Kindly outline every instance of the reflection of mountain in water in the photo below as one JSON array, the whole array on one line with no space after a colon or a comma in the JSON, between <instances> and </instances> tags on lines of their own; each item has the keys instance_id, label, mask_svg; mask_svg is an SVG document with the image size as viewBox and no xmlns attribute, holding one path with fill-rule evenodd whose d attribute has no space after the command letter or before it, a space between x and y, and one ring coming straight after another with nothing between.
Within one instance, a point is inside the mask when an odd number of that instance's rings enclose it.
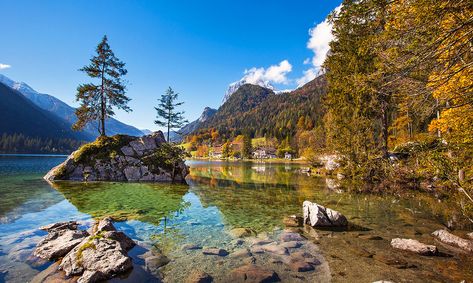
<instances>
[{"instance_id":1,"label":"reflection of mountain in water","mask_svg":"<svg viewBox=\"0 0 473 283\"><path fill-rule=\"evenodd\" d=\"M260 232L273 230L276 226L281 226L283 216L300 213L303 201L307 199L313 199L318 186L323 187L322 180L312 178L292 172L287 172L285 166L259 166L236 163L210 167L191 167L191 177L188 181L191 186L191 191L198 195L203 206L216 206L221 212L227 224L233 227L248 227ZM266 167L262 171L261 167Z\"/></svg>"},{"instance_id":2,"label":"reflection of mountain in water","mask_svg":"<svg viewBox=\"0 0 473 283\"><path fill-rule=\"evenodd\" d=\"M183 196L188 192L188 186L184 185L140 183L98 183L57 182L51 185L57 190L81 212L89 214L95 218L106 216L111 216L117 220L129 220L133 219L158 225L163 217L171 218L177 213L183 210L188 205L183 200Z\"/></svg>"},{"instance_id":3,"label":"reflection of mountain in water","mask_svg":"<svg viewBox=\"0 0 473 283\"><path fill-rule=\"evenodd\" d=\"M10 223L28 213L37 212L58 203L64 199L59 193L54 190L44 181L36 179L32 180L21 178L2 176L2 180L0 183L1 188L0 189L0 224Z\"/></svg>"}]
</instances>

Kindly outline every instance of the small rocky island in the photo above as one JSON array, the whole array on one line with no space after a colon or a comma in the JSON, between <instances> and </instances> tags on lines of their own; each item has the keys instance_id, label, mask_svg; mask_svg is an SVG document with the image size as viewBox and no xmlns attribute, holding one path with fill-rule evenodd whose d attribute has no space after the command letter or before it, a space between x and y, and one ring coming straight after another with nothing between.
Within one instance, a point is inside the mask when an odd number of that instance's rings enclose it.
<instances>
[{"instance_id":1,"label":"small rocky island","mask_svg":"<svg viewBox=\"0 0 473 283\"><path fill-rule=\"evenodd\" d=\"M189 172L188 168L185 164L183 158L183 150L166 142L163 134L160 130L151 134L140 137L135 137L124 135L116 135L111 137L103 136L99 137L96 141L84 145L70 155L64 162L50 170L44 177L47 181L69 180L74 181L128 181L167 182L185 182L185 178Z\"/></svg>"}]
</instances>

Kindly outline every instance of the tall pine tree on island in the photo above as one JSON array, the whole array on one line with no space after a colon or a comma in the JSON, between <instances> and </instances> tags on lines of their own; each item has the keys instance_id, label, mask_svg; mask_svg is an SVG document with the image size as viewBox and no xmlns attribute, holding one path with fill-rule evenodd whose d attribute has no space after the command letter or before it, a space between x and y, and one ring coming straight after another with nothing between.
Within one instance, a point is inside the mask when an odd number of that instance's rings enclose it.
<instances>
[{"instance_id":1,"label":"tall pine tree on island","mask_svg":"<svg viewBox=\"0 0 473 283\"><path fill-rule=\"evenodd\" d=\"M90 59L90 64L79 70L85 72L89 77L100 80L97 84L91 83L82 84L77 88L76 101L80 101L80 107L76 109L77 122L73 125L73 129L78 130L83 129L87 123L96 120L100 121L98 129L100 136L106 136L105 120L114 115L113 107L129 112L132 111L127 105L130 100L125 94L126 87L122 77L127 74L124 63L115 56L108 43L107 35L102 40L96 48L96 55Z\"/></svg>"},{"instance_id":2,"label":"tall pine tree on island","mask_svg":"<svg viewBox=\"0 0 473 283\"><path fill-rule=\"evenodd\" d=\"M160 98L158 106L155 108L157 112L157 118L154 123L163 127L167 127L167 141L170 142L170 131L175 128L181 128L184 124L188 122L183 116L184 111L176 111L176 108L185 102L175 102L178 97L178 93L174 92L170 86Z\"/></svg>"}]
</instances>

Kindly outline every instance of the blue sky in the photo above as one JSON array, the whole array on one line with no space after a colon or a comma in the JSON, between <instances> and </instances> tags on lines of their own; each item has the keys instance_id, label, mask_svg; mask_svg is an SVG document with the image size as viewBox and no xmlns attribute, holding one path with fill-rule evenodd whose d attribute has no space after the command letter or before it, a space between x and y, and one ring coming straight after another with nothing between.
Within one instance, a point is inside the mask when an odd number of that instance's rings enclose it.
<instances>
[{"instance_id":1,"label":"blue sky","mask_svg":"<svg viewBox=\"0 0 473 283\"><path fill-rule=\"evenodd\" d=\"M77 70L87 64L102 36L106 34L117 57L124 61L129 72L126 78L129 82L128 95L132 100L130 104L134 111L130 113L117 112L117 119L140 128L158 129L153 123L155 115L154 104L169 85L180 94L180 99L185 102L183 108L189 121L196 119L206 105L217 109L229 84L242 78L245 70L253 70L246 76L258 76L269 80L279 89L289 89L297 87L305 73L310 77L317 67L326 47L327 29L323 22L326 17L341 1L316 0L272 1L224 1L220 0L204 1L162 1L102 0L97 1L47 0L42 1L0 0L2 35L0 47L0 72L14 80L26 82L36 90L53 95L71 105L78 105L74 100L77 85L89 80L85 75Z\"/></svg>"}]
</instances>

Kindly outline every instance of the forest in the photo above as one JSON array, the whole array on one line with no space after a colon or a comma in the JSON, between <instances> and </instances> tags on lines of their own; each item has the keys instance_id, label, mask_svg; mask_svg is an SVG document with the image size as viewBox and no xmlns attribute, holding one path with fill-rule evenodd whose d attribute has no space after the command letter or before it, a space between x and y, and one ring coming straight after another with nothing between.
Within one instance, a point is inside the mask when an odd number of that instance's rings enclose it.
<instances>
[{"instance_id":1,"label":"forest","mask_svg":"<svg viewBox=\"0 0 473 283\"><path fill-rule=\"evenodd\" d=\"M243 134L256 138L263 137L275 139L280 146L285 143L299 155L317 164L317 158L325 154L337 154L341 165L339 172L350 180L357 180L369 185L370 190L386 190L398 188L429 189L442 188L444 193L457 192L468 200L465 206L473 204L473 100L473 9L471 1L399 0L394 1L376 0L361 1L344 1L340 9L329 16L335 39L330 44L330 50L323 66L324 74L305 86L291 93L264 95L259 91L257 98L261 98L252 108L242 105L245 95L255 94L255 87L244 95L241 87L202 128L186 140L200 144L225 143Z\"/></svg>"}]
</instances>

